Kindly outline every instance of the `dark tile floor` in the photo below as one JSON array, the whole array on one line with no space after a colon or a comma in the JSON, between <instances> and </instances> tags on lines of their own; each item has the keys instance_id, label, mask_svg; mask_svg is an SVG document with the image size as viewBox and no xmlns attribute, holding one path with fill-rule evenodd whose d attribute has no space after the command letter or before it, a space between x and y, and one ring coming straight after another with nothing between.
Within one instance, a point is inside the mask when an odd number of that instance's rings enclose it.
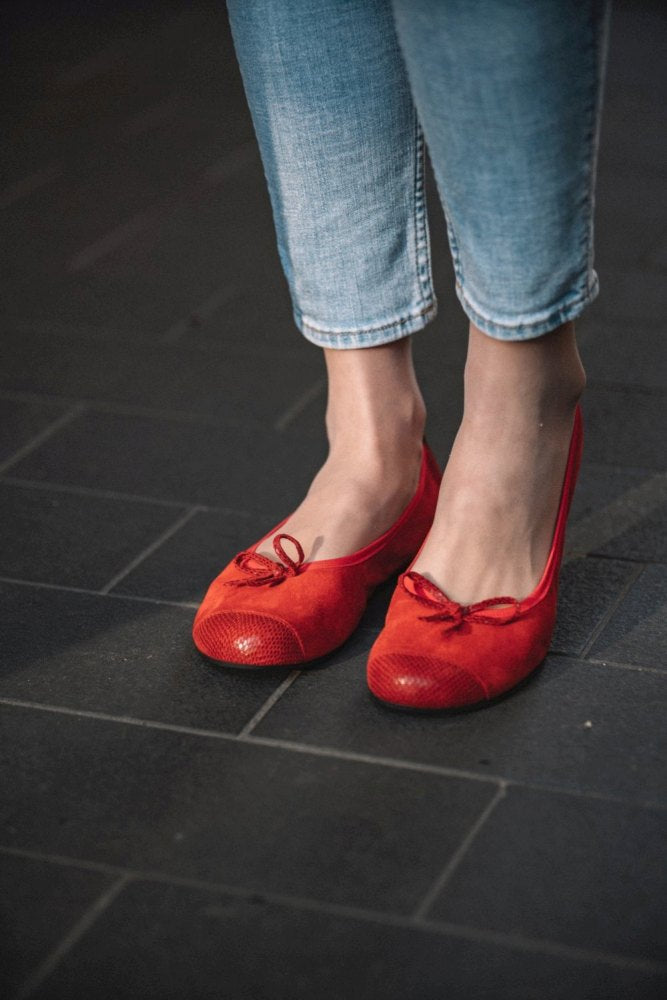
<instances>
[{"instance_id":1,"label":"dark tile floor","mask_svg":"<svg viewBox=\"0 0 667 1000\"><path fill-rule=\"evenodd\" d=\"M358 633L336 654L308 671L227 672L201 663L189 640L192 614L208 581L227 560L293 507L324 454L321 352L298 337L278 261L267 194L222 5L116 1L84 15L76 4L11 4L2 70L5 179L0 201L4 239L0 418L0 589L3 601L0 981L6 997L215 998L364 1000L650 998L667 995L664 746L667 526L664 328L667 148L661 110L667 21L660 3L616 3L600 161L597 258L603 293L579 325L590 384L585 403L587 450L570 526L558 625L551 654L530 684L493 708L445 718L393 714L372 701L364 686L364 662L391 595L391 583L375 594ZM430 410L429 439L444 460L458 423L466 323L455 300L440 208L429 176L430 216L440 315L416 340L417 366Z\"/></svg>"}]
</instances>

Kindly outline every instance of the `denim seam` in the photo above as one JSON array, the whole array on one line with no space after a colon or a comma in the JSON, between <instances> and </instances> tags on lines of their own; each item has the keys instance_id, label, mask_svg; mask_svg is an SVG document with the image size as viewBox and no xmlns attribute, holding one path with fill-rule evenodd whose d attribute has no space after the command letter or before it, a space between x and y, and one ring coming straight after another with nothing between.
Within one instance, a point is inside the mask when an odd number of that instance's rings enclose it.
<instances>
[{"instance_id":1,"label":"denim seam","mask_svg":"<svg viewBox=\"0 0 667 1000\"><path fill-rule=\"evenodd\" d=\"M442 191L440 195L445 216L455 276L456 293L468 317L490 335L505 335L508 339L519 330L523 330L522 339L538 336L579 315L599 294L599 280L593 268L594 256L594 225L595 183L598 148L598 135L605 67L605 57L610 5L604 2L605 14L602 19L594 17L594 5L600 0L593 0L589 5L589 21L591 44L591 57L594 63L591 79L591 90L587 109L588 127L584 136L585 146L588 152L582 179L583 192L579 200L580 216L582 223L578 244L579 257L584 263L584 272L576 282L577 297L545 309L540 320L523 317L511 323L504 323L486 315L473 305L465 288L462 264L454 229Z\"/></svg>"},{"instance_id":2,"label":"denim seam","mask_svg":"<svg viewBox=\"0 0 667 1000\"><path fill-rule=\"evenodd\" d=\"M463 273L458 241L455 232L444 191L436 177L436 181L441 205L445 221L452 263L456 284L463 286Z\"/></svg>"},{"instance_id":3,"label":"denim seam","mask_svg":"<svg viewBox=\"0 0 667 1000\"><path fill-rule=\"evenodd\" d=\"M428 232L426 221L424 186L424 141L422 129L415 108L414 117L413 221L415 266L419 292L418 308L383 324L343 329L327 329L316 325L304 316L297 306L294 310L294 318L303 333L310 331L316 335L311 342L324 343L342 339L359 342L370 339L387 331L394 331L398 336L377 338L374 343L380 343L406 335L426 325L437 314L437 303L434 296L431 277Z\"/></svg>"},{"instance_id":4,"label":"denim seam","mask_svg":"<svg viewBox=\"0 0 667 1000\"><path fill-rule=\"evenodd\" d=\"M399 317L387 323L362 327L341 329L328 329L317 326L303 316L299 309L295 309L295 316L299 321L300 325L316 333L332 336L354 336L358 334L377 333L407 324L424 316L429 316L435 308L435 303L427 302L423 307Z\"/></svg>"},{"instance_id":5,"label":"denim seam","mask_svg":"<svg viewBox=\"0 0 667 1000\"><path fill-rule=\"evenodd\" d=\"M430 270L430 260L428 231L426 221L426 211L424 177L424 137L416 108L413 108L414 118L414 177L413 200L414 249L417 279L420 289L421 303L426 304L433 301L433 294L432 281Z\"/></svg>"},{"instance_id":6,"label":"denim seam","mask_svg":"<svg viewBox=\"0 0 667 1000\"><path fill-rule=\"evenodd\" d=\"M591 84L586 112L587 116L587 126L584 138L584 147L587 152L582 186L583 190L579 200L581 227L579 246L580 255L584 262L584 274L586 291L590 292L594 280L592 276L594 247L593 228L595 168L596 148L596 112L599 90L599 33L596 29L593 13L593 7L596 0L589 3L589 15L588 24L590 44L589 52L592 63L590 76Z\"/></svg>"},{"instance_id":7,"label":"denim seam","mask_svg":"<svg viewBox=\"0 0 667 1000\"><path fill-rule=\"evenodd\" d=\"M589 104L589 126L587 140L590 150L588 162L587 193L587 223L585 235L587 242L586 250L587 266L587 284L596 282L593 270L594 258L594 230L595 184L599 146L599 133L606 62L606 38L608 29L610 6L603 1L604 10L602 17L594 18L593 13L594 2L590 8L590 25L592 44L593 71L591 75L593 81Z\"/></svg>"},{"instance_id":8,"label":"denim seam","mask_svg":"<svg viewBox=\"0 0 667 1000\"><path fill-rule=\"evenodd\" d=\"M482 313L470 300L462 285L456 280L456 293L468 317L482 330L491 336L497 336L501 339L529 339L537 337L578 316L596 297L600 289L596 275L591 284L573 299L556 304L549 309L544 310L539 319L534 317L526 316L509 323L503 323ZM518 331L522 331L519 337L515 336Z\"/></svg>"}]
</instances>

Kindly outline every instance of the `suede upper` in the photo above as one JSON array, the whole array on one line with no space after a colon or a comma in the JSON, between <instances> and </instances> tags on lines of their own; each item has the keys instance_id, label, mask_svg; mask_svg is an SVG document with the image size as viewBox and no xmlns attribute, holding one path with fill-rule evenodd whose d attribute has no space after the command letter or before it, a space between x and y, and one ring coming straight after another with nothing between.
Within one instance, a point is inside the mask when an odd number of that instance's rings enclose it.
<instances>
[{"instance_id":1,"label":"suede upper","mask_svg":"<svg viewBox=\"0 0 667 1000\"><path fill-rule=\"evenodd\" d=\"M536 668L547 654L555 623L559 570L564 543L566 522L580 464L583 441L581 414L577 407L557 519L551 548L543 575L535 590L521 602L503 596L465 607L452 601L431 581L409 570L401 575L389 607L384 628L373 645L368 662L368 683L371 691L381 700L404 707L439 709L461 707L494 698L512 688Z\"/></svg>"},{"instance_id":2,"label":"suede upper","mask_svg":"<svg viewBox=\"0 0 667 1000\"><path fill-rule=\"evenodd\" d=\"M193 638L200 651L214 660L253 666L301 663L322 656L346 640L359 622L374 588L405 566L421 545L432 523L439 490L440 472L434 455L424 441L419 483L413 498L395 523L379 538L351 555L335 559L305 562L297 540L283 534L278 536L276 550L282 560L279 564L255 553L262 542L273 535L287 519L275 527L251 549L237 555L212 582L196 615L193 626ZM297 559L292 558L292 543L297 551ZM290 539L290 545L283 545L283 539Z\"/></svg>"}]
</instances>

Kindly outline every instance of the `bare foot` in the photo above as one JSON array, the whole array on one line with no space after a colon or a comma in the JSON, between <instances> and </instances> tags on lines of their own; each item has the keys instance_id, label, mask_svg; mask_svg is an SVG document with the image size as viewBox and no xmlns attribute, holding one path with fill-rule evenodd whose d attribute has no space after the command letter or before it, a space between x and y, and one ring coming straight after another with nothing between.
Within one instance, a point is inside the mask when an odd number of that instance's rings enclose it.
<instances>
[{"instance_id":1,"label":"bare foot","mask_svg":"<svg viewBox=\"0 0 667 1000\"><path fill-rule=\"evenodd\" d=\"M415 494L419 479L425 411L412 366L410 338L379 347L348 350L324 350L330 382L326 420L330 447L328 459L315 477L305 498L279 530L297 538L303 547L306 560L336 558L351 554L383 534L400 515ZM277 560L271 536L258 548L258 552Z\"/></svg>"},{"instance_id":2,"label":"bare foot","mask_svg":"<svg viewBox=\"0 0 667 1000\"><path fill-rule=\"evenodd\" d=\"M495 341L472 327L466 374L466 398L463 418L443 478L434 524L413 569L435 582L451 599L466 605L499 595L522 599L532 592L542 576L552 539L566 465L576 405L586 379L577 353L572 323L542 337L522 342Z\"/></svg>"}]
</instances>

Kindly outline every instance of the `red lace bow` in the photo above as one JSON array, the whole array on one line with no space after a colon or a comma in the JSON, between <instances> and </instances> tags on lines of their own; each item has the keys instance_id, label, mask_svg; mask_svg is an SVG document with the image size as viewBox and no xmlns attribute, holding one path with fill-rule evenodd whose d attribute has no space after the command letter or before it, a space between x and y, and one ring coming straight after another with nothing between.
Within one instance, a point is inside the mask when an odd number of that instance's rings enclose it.
<instances>
[{"instance_id":1,"label":"red lace bow","mask_svg":"<svg viewBox=\"0 0 667 1000\"><path fill-rule=\"evenodd\" d=\"M280 583L288 577L292 577L297 575L304 560L304 553L301 545L298 540L288 534L280 533L273 540L273 548L281 562L277 562L265 556L249 550L242 552L236 556L233 562L237 568L248 575L247 579L238 579L226 581L228 585L237 586L259 586L264 585L273 586ZM297 551L297 561L293 560L284 550L281 539L288 539L295 547Z\"/></svg>"},{"instance_id":2,"label":"red lace bow","mask_svg":"<svg viewBox=\"0 0 667 1000\"><path fill-rule=\"evenodd\" d=\"M503 625L515 621L519 614L519 603L515 598L502 596L489 599L467 606L449 599L437 586L417 572L406 572L404 576L403 585L409 594L426 606L437 609L433 614L419 616L420 620L444 622L448 631L459 628L466 621L484 624ZM485 615L484 610L501 605L507 605L497 610L504 613L493 615ZM405 578L411 581L414 591L405 586Z\"/></svg>"}]
</instances>

